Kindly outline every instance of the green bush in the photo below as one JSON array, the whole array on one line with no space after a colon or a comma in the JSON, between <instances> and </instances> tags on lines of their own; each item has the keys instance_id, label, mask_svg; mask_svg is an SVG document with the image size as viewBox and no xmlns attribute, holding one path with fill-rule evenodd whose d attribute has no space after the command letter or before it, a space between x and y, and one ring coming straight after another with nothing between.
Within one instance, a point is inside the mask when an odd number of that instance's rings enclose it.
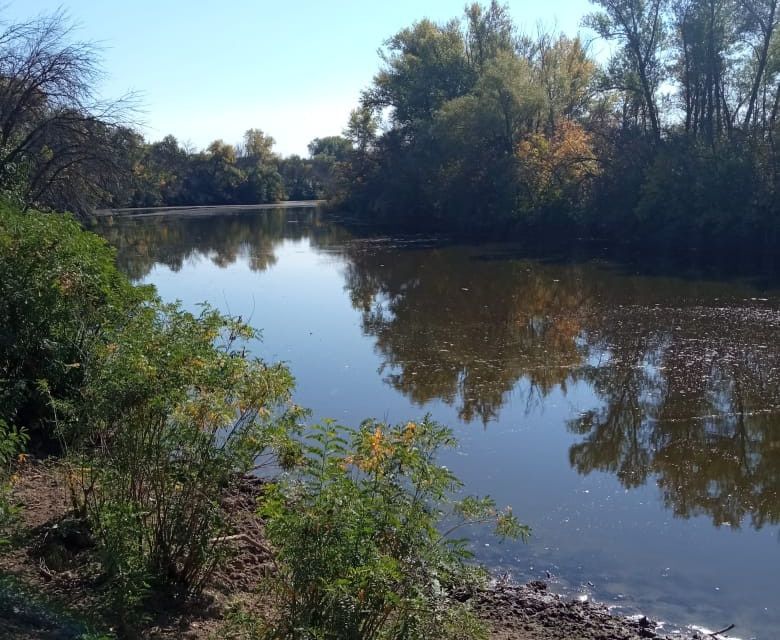
<instances>
[{"instance_id":1,"label":"green bush","mask_svg":"<svg viewBox=\"0 0 780 640\"><path fill-rule=\"evenodd\" d=\"M242 475L267 462L290 464L299 456L290 436L302 411L289 402L293 380L288 368L248 357L243 343L257 336L249 326L206 307L198 314L187 313L178 305L163 304L148 287L136 287L115 267L113 251L94 234L84 231L71 217L19 212L5 206L0 217L0 429L0 516L8 512L6 469L23 443L22 430L29 429L35 445L57 442L68 458L74 507L89 521L120 614L129 615L150 587L184 597L198 591L224 554L220 536L230 527L220 502L225 491Z\"/></svg>"},{"instance_id":2,"label":"green bush","mask_svg":"<svg viewBox=\"0 0 780 640\"><path fill-rule=\"evenodd\" d=\"M291 437L302 411L289 402L293 380L288 368L247 357L242 342L256 336L254 331L239 320L227 318L206 306L198 316L181 310L179 305L149 304L97 351L96 365L87 381L84 397L94 415L90 425L91 444L73 470L74 483L78 488L77 499L88 516L99 544L103 561L124 610L130 610L150 586L184 598L198 591L223 556L224 544L219 540L231 525L219 502L233 483L262 464L294 461L299 457Z\"/></svg>"},{"instance_id":3,"label":"green bush","mask_svg":"<svg viewBox=\"0 0 780 640\"><path fill-rule=\"evenodd\" d=\"M94 346L130 313L131 309L148 296L148 290L132 286L114 265L114 251L96 235L84 232L70 216L44 214L37 212L22 213L0 202L0 417L10 425L28 429L32 446L51 445L63 434L55 434L55 425L74 424L83 405L81 399L85 376L94 356Z\"/></svg>"},{"instance_id":4,"label":"green bush","mask_svg":"<svg viewBox=\"0 0 780 640\"><path fill-rule=\"evenodd\" d=\"M13 523L18 513L10 494L16 477L15 473L17 469L24 461L25 457L23 453L28 438L24 431L8 425L0 418L0 549L8 543L7 535L9 526Z\"/></svg>"},{"instance_id":5,"label":"green bush","mask_svg":"<svg viewBox=\"0 0 780 640\"><path fill-rule=\"evenodd\" d=\"M351 436L351 445L343 429L330 424L315 428L305 441L305 462L286 482L279 484L261 508L267 520L267 533L276 549L281 571L278 580L281 613L279 622L267 631L270 638L354 639L473 638L483 635L482 628L466 607L448 597L450 588L479 581L483 574L466 563L470 555L464 541L449 536L466 523L493 521L500 536L525 536L528 532L508 511L498 512L490 499L453 500L460 483L450 471L435 462L440 448L456 444L450 431L426 418L421 422L392 427L369 421Z\"/></svg>"}]
</instances>

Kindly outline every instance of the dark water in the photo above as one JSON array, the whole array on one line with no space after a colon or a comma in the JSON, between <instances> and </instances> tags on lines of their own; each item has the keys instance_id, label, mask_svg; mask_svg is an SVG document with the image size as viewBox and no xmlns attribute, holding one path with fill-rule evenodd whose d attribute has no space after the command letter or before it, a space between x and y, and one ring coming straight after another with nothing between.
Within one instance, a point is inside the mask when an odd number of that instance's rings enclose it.
<instances>
[{"instance_id":1,"label":"dark water","mask_svg":"<svg viewBox=\"0 0 780 640\"><path fill-rule=\"evenodd\" d=\"M132 277L155 284L164 299L180 299L189 307L204 299L263 328L264 341L252 346L258 356L288 362L297 378L297 401L321 416L355 424L368 415L398 422L428 413L455 428L462 446L444 459L475 493L489 493L515 511L535 532L530 544L498 544L480 531L473 532L478 558L520 580L551 576L555 588L577 596L595 598L626 612L642 611L674 625L737 626L733 633L743 638L780 638L780 290L756 283L641 276L595 261L558 263L524 259L511 245L449 245L424 238L358 237L307 212L289 210L202 217L153 218L106 223L101 230L119 250L119 263Z\"/></svg>"}]
</instances>

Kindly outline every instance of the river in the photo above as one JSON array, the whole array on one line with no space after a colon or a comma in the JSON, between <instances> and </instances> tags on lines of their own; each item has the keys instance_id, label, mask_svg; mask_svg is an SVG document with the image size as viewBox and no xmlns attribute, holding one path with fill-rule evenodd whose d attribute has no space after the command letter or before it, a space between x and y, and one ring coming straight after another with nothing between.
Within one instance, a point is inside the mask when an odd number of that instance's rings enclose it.
<instances>
[{"instance_id":1,"label":"river","mask_svg":"<svg viewBox=\"0 0 780 640\"><path fill-rule=\"evenodd\" d=\"M648 275L602 260L532 260L512 244L463 245L430 238L387 235L359 236L309 210L283 210L105 218L98 229L117 248L120 267L136 280L154 284L164 300L180 300L189 308L204 300L261 328L263 341L251 345L254 355L288 362L297 380L296 401L312 410L315 419L330 417L352 426L369 416L398 422L428 414L454 428L461 445L443 458L474 493L491 495L534 529L530 543L499 543L480 530L471 532L478 560L521 581L540 578L573 597L597 599L624 613L642 612L666 622L668 629L693 624L718 629L734 622L736 637L777 638L780 627L780 290L767 279L726 280Z\"/></svg>"}]
</instances>

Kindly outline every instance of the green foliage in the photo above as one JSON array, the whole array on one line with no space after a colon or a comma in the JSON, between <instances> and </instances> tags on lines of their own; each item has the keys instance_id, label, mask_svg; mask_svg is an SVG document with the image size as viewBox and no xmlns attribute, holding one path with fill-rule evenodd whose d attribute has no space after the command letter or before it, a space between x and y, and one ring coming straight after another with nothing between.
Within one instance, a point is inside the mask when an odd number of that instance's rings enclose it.
<instances>
[{"instance_id":1,"label":"green foliage","mask_svg":"<svg viewBox=\"0 0 780 640\"><path fill-rule=\"evenodd\" d=\"M296 155L292 155L280 160L279 169L281 180L284 185L287 197L291 200L308 200L320 198L323 194L320 179L326 177L327 169L325 174L321 174L318 165L323 164L333 164L328 162L326 156L322 156L315 161L309 161Z\"/></svg>"},{"instance_id":2,"label":"green foliage","mask_svg":"<svg viewBox=\"0 0 780 640\"><path fill-rule=\"evenodd\" d=\"M94 349L111 327L122 321L148 295L145 290L133 287L114 267L114 252L96 235L83 232L72 218L62 215L50 215L34 212L21 213L7 205L0 205L0 381L0 417L10 425L27 428L34 446L50 444L61 435L55 428L78 420L85 377L94 357Z\"/></svg>"},{"instance_id":3,"label":"green foliage","mask_svg":"<svg viewBox=\"0 0 780 640\"><path fill-rule=\"evenodd\" d=\"M506 5L502 5L496 0L491 0L490 6L484 6L477 3L466 5L465 12L466 34L465 38L467 55L472 65L480 69L488 62L503 52L509 52L513 50L515 43L515 28Z\"/></svg>"},{"instance_id":4,"label":"green foliage","mask_svg":"<svg viewBox=\"0 0 780 640\"><path fill-rule=\"evenodd\" d=\"M137 140L131 152L133 169L122 188L117 190L104 204L114 207L131 206L145 207L168 206L271 203L287 199L314 199L322 196L324 187L329 180L333 165L342 159L351 147L346 139L335 137L312 141L312 159L304 159L297 156L282 158L273 151L274 139L258 129L250 129L245 133L243 142L235 146L216 139L203 152L184 149L173 136L167 136L159 142L149 143Z\"/></svg>"},{"instance_id":5,"label":"green foliage","mask_svg":"<svg viewBox=\"0 0 780 640\"><path fill-rule=\"evenodd\" d=\"M227 610L223 617L223 621L218 630L209 636L209 640L255 640L261 637L266 629L266 622L264 618L257 614L249 612L240 606L233 606Z\"/></svg>"},{"instance_id":6,"label":"green foliage","mask_svg":"<svg viewBox=\"0 0 780 640\"><path fill-rule=\"evenodd\" d=\"M305 462L284 482L263 503L262 512L268 520L267 531L280 560L279 592L282 618L267 634L273 638L348 638L367 640L374 638L484 638L484 631L466 608L448 597L449 588L480 581L480 573L465 562L470 555L464 541L449 536L466 524L493 522L500 537L521 537L529 533L509 511L497 511L492 500L469 498L457 502L453 495L462 487L451 471L436 462L439 449L456 445L451 432L427 418L394 427L368 420L353 434L331 423L313 428L304 443Z\"/></svg>"},{"instance_id":7,"label":"green foliage","mask_svg":"<svg viewBox=\"0 0 780 640\"><path fill-rule=\"evenodd\" d=\"M343 161L347 160L352 150L352 144L345 137L339 136L328 136L323 138L316 138L309 143L308 148L309 152L312 157L321 156L331 157L336 161Z\"/></svg>"},{"instance_id":8,"label":"green foliage","mask_svg":"<svg viewBox=\"0 0 780 640\"><path fill-rule=\"evenodd\" d=\"M559 128L587 117L595 67L578 39L542 34L535 43L517 37L507 8L494 1L486 7L475 4L467 8L463 20L439 25L424 20L390 38L382 55L383 66L353 116L346 134L360 152L351 155L342 174L346 203L360 214L395 223L465 232L505 232L529 221L527 192L538 190L536 175L530 178L522 171L523 153L520 145L527 137L542 134L552 139ZM593 177L575 165L593 162L591 148L584 154L557 154L565 166L552 168L561 183L559 191L579 196ZM357 113L367 122L371 114L388 116L391 127L380 135L362 136L369 142L361 144L355 134Z\"/></svg>"},{"instance_id":9,"label":"green foliage","mask_svg":"<svg viewBox=\"0 0 780 640\"><path fill-rule=\"evenodd\" d=\"M221 497L242 475L268 463L290 465L300 456L291 436L303 411L289 403L294 379L283 365L268 365L247 355L244 344L258 335L240 319L225 317L205 306L198 315L159 301L147 287L134 287L114 266L114 254L97 236L81 229L71 218L31 212L24 214L5 208L0 225L0 305L3 390L0 419L0 511L4 522L9 511L6 492L15 457L25 443L27 427L36 446L54 439L69 456L69 480L76 509L89 520L120 614L128 616L151 587L184 597L198 591L225 554L219 538L231 525L221 506Z\"/></svg>"},{"instance_id":10,"label":"green foliage","mask_svg":"<svg viewBox=\"0 0 780 640\"><path fill-rule=\"evenodd\" d=\"M774 238L776 224L772 217L746 214L760 209L772 211L772 188L758 162L761 156L748 145L736 143L724 145L715 150L707 144L692 142L665 143L647 170L636 212L637 222L648 235L674 243L684 236L690 244L711 245L727 237L731 240L747 243L756 238L762 243Z\"/></svg>"},{"instance_id":11,"label":"green foliage","mask_svg":"<svg viewBox=\"0 0 780 640\"><path fill-rule=\"evenodd\" d=\"M545 236L566 239L588 236L673 248L691 244L716 249L776 250L780 160L776 141L780 128L780 97L777 26L780 22L780 8L774 0L756 3L727 0L592 0L597 9L584 23L612 45L613 55L600 69L580 39L540 31L535 37L517 34L506 6L496 3L467 5L463 19L437 24L425 19L399 32L385 43L380 68L345 132L360 152L351 154L342 164L328 196L360 216L397 226L470 234ZM356 116L369 123L371 115L384 121L358 144Z\"/></svg>"},{"instance_id":12,"label":"green foliage","mask_svg":"<svg viewBox=\"0 0 780 640\"><path fill-rule=\"evenodd\" d=\"M649 121L650 134L656 141L660 140L661 132L656 94L663 80L664 67L663 50L667 33L667 25L663 11L666 0L591 0L601 9L586 17L585 23L604 39L616 41L621 47L614 59L625 64L611 65L610 85L624 87L640 105L644 119Z\"/></svg>"},{"instance_id":13,"label":"green foliage","mask_svg":"<svg viewBox=\"0 0 780 640\"><path fill-rule=\"evenodd\" d=\"M475 78L466 58L465 44L457 20L439 26L426 19L400 31L386 42L387 50L382 56L384 67L375 77L373 86L367 94L367 104L374 108L389 107L393 109L393 120L401 127L414 126L415 122L429 120L438 108L447 101L466 94L472 85Z\"/></svg>"},{"instance_id":14,"label":"green foliage","mask_svg":"<svg viewBox=\"0 0 780 640\"><path fill-rule=\"evenodd\" d=\"M9 526L13 524L18 512L10 494L16 478L15 473L18 467L24 464L25 456L24 452L27 442L27 433L14 426L10 426L0 418L0 549L8 542L7 533Z\"/></svg>"},{"instance_id":15,"label":"green foliage","mask_svg":"<svg viewBox=\"0 0 780 640\"><path fill-rule=\"evenodd\" d=\"M299 456L290 436L302 411L289 403L293 380L287 367L267 364L247 356L242 343L257 336L253 330L239 320L225 317L207 307L197 316L179 309L178 305L149 304L98 350L98 365L90 377L84 400L91 406L90 446L72 472L77 499L92 524L106 569L125 610L131 610L149 586L183 597L198 592L226 551L220 539L231 524L221 505L220 498L243 475L272 462L290 464Z\"/></svg>"}]
</instances>

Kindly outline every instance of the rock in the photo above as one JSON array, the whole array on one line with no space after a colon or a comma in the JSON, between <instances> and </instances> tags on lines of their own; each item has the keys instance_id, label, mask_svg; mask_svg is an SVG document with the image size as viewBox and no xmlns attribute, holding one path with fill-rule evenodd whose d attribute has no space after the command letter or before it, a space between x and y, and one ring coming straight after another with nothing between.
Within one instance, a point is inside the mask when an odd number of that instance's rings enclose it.
<instances>
[{"instance_id":1,"label":"rock","mask_svg":"<svg viewBox=\"0 0 780 640\"><path fill-rule=\"evenodd\" d=\"M545 591L548 589L548 585L544 582L539 580L535 580L528 583L528 587L536 591Z\"/></svg>"}]
</instances>

